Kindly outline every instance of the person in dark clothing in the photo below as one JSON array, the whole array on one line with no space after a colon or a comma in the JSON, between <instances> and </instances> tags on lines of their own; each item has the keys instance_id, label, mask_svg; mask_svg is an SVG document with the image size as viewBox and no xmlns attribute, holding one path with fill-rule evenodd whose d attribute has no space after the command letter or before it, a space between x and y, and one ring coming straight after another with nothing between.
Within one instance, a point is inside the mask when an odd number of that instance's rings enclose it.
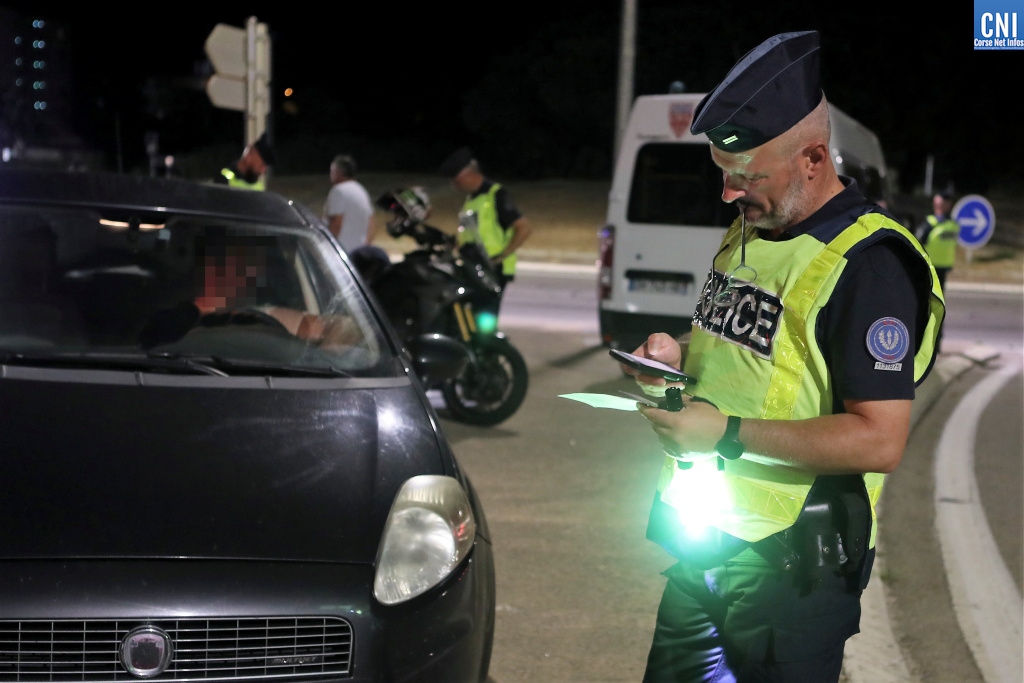
<instances>
[{"instance_id":1,"label":"person in dark clothing","mask_svg":"<svg viewBox=\"0 0 1024 683\"><path fill-rule=\"evenodd\" d=\"M814 30L775 35L745 55L695 109L690 131L709 136L711 160L723 171L722 199L740 212L724 236L697 305L685 355L678 339L654 332L634 353L679 368L697 380L682 386L682 410L669 410L637 403L667 453L650 513L647 536L678 559L668 571L644 678L645 683L710 681L838 682L846 640L859 631L860 597L870 575L876 534L875 507L886 474L897 468L907 441L913 394L932 366L944 305L935 270L914 235L865 197L853 179L839 176L829 153L830 125L828 105L819 81L819 35ZM665 394L669 382L623 366L647 394Z\"/></svg>"},{"instance_id":2,"label":"person in dark clothing","mask_svg":"<svg viewBox=\"0 0 1024 683\"><path fill-rule=\"evenodd\" d=\"M940 280L940 284L945 288L946 280L955 263L960 226L951 216L953 205L953 193L948 190L942 190L935 193L932 200L933 210L917 227L916 234L919 240L929 254Z\"/></svg>"},{"instance_id":3,"label":"person in dark clothing","mask_svg":"<svg viewBox=\"0 0 1024 683\"><path fill-rule=\"evenodd\" d=\"M443 176L450 178L454 187L467 195L462 210L476 212L478 229L485 250L492 260L503 286L514 279L517 260L517 251L530 236L533 229L531 221L519 209L504 186L486 177L472 151L466 146L452 153L441 165L440 172Z\"/></svg>"},{"instance_id":4,"label":"person in dark clothing","mask_svg":"<svg viewBox=\"0 0 1024 683\"><path fill-rule=\"evenodd\" d=\"M266 173L276 162L275 154L265 131L256 141L245 147L239 159L224 167L213 179L214 184L225 184L229 186L262 191L266 189Z\"/></svg>"}]
</instances>

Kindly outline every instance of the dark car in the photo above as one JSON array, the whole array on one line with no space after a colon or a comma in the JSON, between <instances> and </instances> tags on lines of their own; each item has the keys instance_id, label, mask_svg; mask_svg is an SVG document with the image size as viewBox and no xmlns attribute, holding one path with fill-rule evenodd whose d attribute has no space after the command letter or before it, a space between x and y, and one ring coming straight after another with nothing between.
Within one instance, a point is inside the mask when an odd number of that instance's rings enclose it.
<instances>
[{"instance_id":1,"label":"dark car","mask_svg":"<svg viewBox=\"0 0 1024 683\"><path fill-rule=\"evenodd\" d=\"M495 586L492 550L483 508L448 443L418 376L458 372L465 360L439 337L404 350L335 241L310 210L275 194L133 175L0 170L0 597L0 681L222 680L353 681L479 681L487 677L494 628Z\"/></svg>"}]
</instances>

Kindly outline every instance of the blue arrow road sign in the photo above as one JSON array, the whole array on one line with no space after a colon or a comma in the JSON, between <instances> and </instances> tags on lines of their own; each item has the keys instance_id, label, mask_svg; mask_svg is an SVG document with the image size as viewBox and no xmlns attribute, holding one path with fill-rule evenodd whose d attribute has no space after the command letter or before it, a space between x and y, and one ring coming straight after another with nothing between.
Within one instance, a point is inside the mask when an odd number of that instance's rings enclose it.
<instances>
[{"instance_id":1,"label":"blue arrow road sign","mask_svg":"<svg viewBox=\"0 0 1024 683\"><path fill-rule=\"evenodd\" d=\"M966 195L959 200L953 208L951 216L959 225L958 243L968 249L974 249L982 246L987 243L993 234L996 220L995 213L991 204L986 198L980 195Z\"/></svg>"}]
</instances>

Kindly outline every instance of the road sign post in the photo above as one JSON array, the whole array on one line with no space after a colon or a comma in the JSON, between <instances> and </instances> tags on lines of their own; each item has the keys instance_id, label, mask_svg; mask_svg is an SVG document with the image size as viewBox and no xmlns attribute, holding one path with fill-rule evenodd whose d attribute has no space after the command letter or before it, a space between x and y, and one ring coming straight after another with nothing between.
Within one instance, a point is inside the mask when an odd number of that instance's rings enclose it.
<instances>
[{"instance_id":1,"label":"road sign post","mask_svg":"<svg viewBox=\"0 0 1024 683\"><path fill-rule=\"evenodd\" d=\"M266 129L266 122L270 112L269 84L271 69L271 47L267 25L257 21L256 17L249 17L245 29L218 23L206 39L204 49L215 71L206 84L206 90L212 104L216 107L241 111L245 114L245 145L253 144Z\"/></svg>"},{"instance_id":2,"label":"road sign post","mask_svg":"<svg viewBox=\"0 0 1024 683\"><path fill-rule=\"evenodd\" d=\"M969 263L973 250L986 244L993 235L996 219L994 210L990 202L984 197L980 195L966 195L957 202L951 212L951 217L960 227L957 240L959 244L967 250L967 259Z\"/></svg>"}]
</instances>

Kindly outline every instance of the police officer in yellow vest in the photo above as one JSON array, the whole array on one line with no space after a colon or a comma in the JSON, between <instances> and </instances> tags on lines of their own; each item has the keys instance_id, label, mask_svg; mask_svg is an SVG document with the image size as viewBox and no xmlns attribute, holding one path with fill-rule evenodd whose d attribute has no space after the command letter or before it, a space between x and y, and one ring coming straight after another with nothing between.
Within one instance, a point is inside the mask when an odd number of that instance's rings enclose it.
<instances>
[{"instance_id":1,"label":"police officer in yellow vest","mask_svg":"<svg viewBox=\"0 0 1024 683\"><path fill-rule=\"evenodd\" d=\"M947 276L955 264L956 250L960 228L959 224L952 219L953 195L950 190L942 190L933 195L933 212L918 226L917 236L928 254L938 275L941 285L944 290Z\"/></svg>"},{"instance_id":2,"label":"police officer in yellow vest","mask_svg":"<svg viewBox=\"0 0 1024 683\"><path fill-rule=\"evenodd\" d=\"M478 162L469 147L462 147L451 154L440 166L440 173L451 180L455 188L467 195L461 211L474 211L477 215L477 224L483 245L499 273L503 287L514 279L517 260L517 251L532 233L532 222L521 212L504 187L484 176Z\"/></svg>"},{"instance_id":3,"label":"police officer in yellow vest","mask_svg":"<svg viewBox=\"0 0 1024 683\"><path fill-rule=\"evenodd\" d=\"M254 143L247 145L239 159L221 170L213 179L214 184L226 184L233 187L262 191L266 189L266 173L269 167L274 165L276 161L274 152L265 132Z\"/></svg>"},{"instance_id":4,"label":"police officer in yellow vest","mask_svg":"<svg viewBox=\"0 0 1024 683\"><path fill-rule=\"evenodd\" d=\"M839 176L829 155L829 114L819 79L819 34L815 31L778 34L747 53L695 109L690 132L709 136L711 158L723 173L722 199L739 211L714 257L694 317L685 358L679 340L654 332L635 353L678 367L696 379L684 386L681 411L638 405L666 452L646 534L679 560L664 573L667 578L643 681L760 681L824 683L840 679L845 641L859 631L860 597L870 575L876 531L876 506L885 476L899 465L908 436L913 392L933 366L935 337L945 309L935 271L914 235L867 200L853 179ZM666 393L666 381L628 370L648 394Z\"/></svg>"}]
</instances>

